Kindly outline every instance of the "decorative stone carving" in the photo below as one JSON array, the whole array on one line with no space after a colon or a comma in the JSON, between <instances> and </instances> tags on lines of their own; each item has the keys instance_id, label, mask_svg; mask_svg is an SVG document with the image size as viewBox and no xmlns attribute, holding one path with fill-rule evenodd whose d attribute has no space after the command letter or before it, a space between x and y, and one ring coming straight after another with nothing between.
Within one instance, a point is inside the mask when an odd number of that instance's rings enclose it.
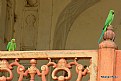
<instances>
[{"instance_id":1,"label":"decorative stone carving","mask_svg":"<svg viewBox=\"0 0 121 81\"><path fill-rule=\"evenodd\" d=\"M31 66L26 70L24 66L20 64L19 65L18 59L15 59L15 62L13 62L9 64L8 64L7 60L4 60L0 61L0 72L2 72L6 71L10 73L10 77L6 77L4 76L0 77L0 81L4 81L11 80L13 79L13 75L11 70L13 69L13 66L17 66L17 73L20 75L18 81L23 81L23 77L26 76L30 75L30 81L35 81L35 76L36 74L42 78L42 81L46 81L46 75L48 75L49 71L49 67L52 66L53 66L54 70L52 72L52 78L55 80L61 81L70 80L72 76L71 77L71 73L70 68L72 68L72 65L76 65L76 71L78 75L77 80L75 81L81 81L82 77L86 75L88 73L90 73L88 68L84 68L83 65L77 63L76 60L76 58L74 62L72 62L66 63L68 62L64 59L63 58L59 60L57 64L55 62L51 62L51 60L49 57L49 63L46 63L48 64L42 66L41 69L41 73L37 67L36 68L37 61L35 59L31 59L30 62ZM67 76L61 75L57 77L58 76L56 76L59 71L65 71L67 74Z\"/></svg>"},{"instance_id":2,"label":"decorative stone carving","mask_svg":"<svg viewBox=\"0 0 121 81\"><path fill-rule=\"evenodd\" d=\"M0 72L7 72L11 75L9 77L5 77L5 76L0 77L0 81L5 81L12 80L13 76L13 74L9 67L9 62L8 64L7 60L4 60L0 61Z\"/></svg>"},{"instance_id":3,"label":"decorative stone carving","mask_svg":"<svg viewBox=\"0 0 121 81\"><path fill-rule=\"evenodd\" d=\"M37 23L36 15L33 13L34 14L30 13L31 14L27 13L29 14L25 16L24 28L23 26L22 29L22 50L35 50L36 49L37 35L37 25L36 21Z\"/></svg>"},{"instance_id":4,"label":"decorative stone carving","mask_svg":"<svg viewBox=\"0 0 121 81\"><path fill-rule=\"evenodd\" d=\"M99 44L99 48L113 48L117 49L118 48L114 41L115 37L115 32L114 34L112 25L108 25L110 26L108 27L106 32L104 34L104 38L103 36L104 41Z\"/></svg>"},{"instance_id":5,"label":"decorative stone carving","mask_svg":"<svg viewBox=\"0 0 121 81\"><path fill-rule=\"evenodd\" d=\"M23 65L20 65L18 61L19 61L19 59L15 59L15 62L11 63L9 66L9 67L12 71L14 65L15 66L19 66L17 68L17 72L20 76L18 80L18 81L22 81L23 77L24 76L20 74L24 74L23 73L25 69Z\"/></svg>"},{"instance_id":6,"label":"decorative stone carving","mask_svg":"<svg viewBox=\"0 0 121 81\"><path fill-rule=\"evenodd\" d=\"M31 78L30 81L34 81L34 77L38 70L36 67L37 62L35 61L37 60L33 59L29 62L31 63L31 67L29 68L27 69L29 70L27 70L30 75Z\"/></svg>"},{"instance_id":7,"label":"decorative stone carving","mask_svg":"<svg viewBox=\"0 0 121 81\"><path fill-rule=\"evenodd\" d=\"M68 80L71 78L71 70L70 72L69 67L66 60L64 59L60 59L58 62L57 66L56 67L53 71L52 74L52 78L55 80L61 81ZM58 71L59 72L60 71L65 71L69 74L68 75L67 77L61 76L57 77L56 75Z\"/></svg>"},{"instance_id":8,"label":"decorative stone carving","mask_svg":"<svg viewBox=\"0 0 121 81\"><path fill-rule=\"evenodd\" d=\"M76 81L81 81L83 77L84 76L89 73L89 71L88 67L84 68L83 65L77 63L76 59L78 58L76 58L75 57L74 62L70 62L69 64L71 68L71 65L76 65L76 72L78 75L78 77Z\"/></svg>"},{"instance_id":9,"label":"decorative stone carving","mask_svg":"<svg viewBox=\"0 0 121 81\"><path fill-rule=\"evenodd\" d=\"M34 24L36 20L36 19L35 15L31 14L27 16L26 19L26 23L28 26L26 27L30 26L34 26Z\"/></svg>"},{"instance_id":10,"label":"decorative stone carving","mask_svg":"<svg viewBox=\"0 0 121 81\"><path fill-rule=\"evenodd\" d=\"M38 16L39 2L38 0L25 0L25 5L23 11L23 17L22 24L23 22L22 26L22 30L21 33L22 31L21 41L21 45L20 46L21 50L36 50L37 41L37 37L38 25L38 19L39 17Z\"/></svg>"},{"instance_id":11,"label":"decorative stone carving","mask_svg":"<svg viewBox=\"0 0 121 81\"><path fill-rule=\"evenodd\" d=\"M26 6L28 7L32 7L37 6L38 0L26 0Z\"/></svg>"}]
</instances>

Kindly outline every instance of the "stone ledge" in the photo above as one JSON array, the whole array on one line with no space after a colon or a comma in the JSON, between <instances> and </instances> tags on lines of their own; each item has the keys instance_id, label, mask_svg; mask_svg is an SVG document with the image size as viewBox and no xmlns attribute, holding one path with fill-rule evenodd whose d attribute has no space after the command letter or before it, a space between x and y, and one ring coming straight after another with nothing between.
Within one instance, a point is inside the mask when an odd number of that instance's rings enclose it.
<instances>
[{"instance_id":1,"label":"stone ledge","mask_svg":"<svg viewBox=\"0 0 121 81\"><path fill-rule=\"evenodd\" d=\"M92 51L88 50L51 50L49 51L0 51L0 57L1 59L5 58L10 59L19 58L17 59L21 58L19 59L32 58L38 59L41 58L41 59L44 58L42 59L51 58L68 58L83 57L95 57L96 56L97 58L98 52L97 50L90 50Z\"/></svg>"}]
</instances>

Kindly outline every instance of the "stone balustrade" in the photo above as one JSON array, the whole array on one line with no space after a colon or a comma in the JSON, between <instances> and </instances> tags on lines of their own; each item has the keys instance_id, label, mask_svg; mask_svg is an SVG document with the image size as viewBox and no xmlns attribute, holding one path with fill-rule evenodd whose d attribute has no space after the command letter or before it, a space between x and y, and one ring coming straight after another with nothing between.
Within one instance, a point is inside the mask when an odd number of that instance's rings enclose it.
<instances>
[{"instance_id":1,"label":"stone balustrade","mask_svg":"<svg viewBox=\"0 0 121 81\"><path fill-rule=\"evenodd\" d=\"M46 77L49 73L50 71L49 67L53 66L53 70L51 74L53 80L63 81L70 80L72 77L72 73L70 69L73 67L71 66L75 66L75 72L76 72L78 76L76 81L81 81L81 80L86 74L90 74L90 79L93 79L91 80L96 81L96 70L92 68L96 68L97 64L97 51L93 50L60 50L62 51L56 50L52 50L54 51L9 51L11 52L5 51L0 51L0 59L1 57L0 66L0 72L7 72L9 73L9 77L3 76L0 77L0 81L3 81L14 80L14 73L12 71L13 67L16 66L17 66L17 72L19 75L18 81L22 81L24 76L30 75L30 81L35 81L35 75L38 75L38 77L41 77L42 81L47 81ZM90 59L90 66L88 67L86 67L76 61L81 59L83 58L88 59ZM19 60L30 60L30 66L26 71L25 68L21 63L20 65ZM36 67L38 59L39 60L44 60L42 59L48 60L48 63L45 64L41 66L41 69L39 69ZM63 71L67 74L65 75L61 75L57 76L57 74L59 71ZM10 62L7 60L14 60L12 59L16 60L14 62ZM54 60L58 59L58 62L52 61L50 60L52 59ZM68 59L71 59L71 62L67 62Z\"/></svg>"}]
</instances>

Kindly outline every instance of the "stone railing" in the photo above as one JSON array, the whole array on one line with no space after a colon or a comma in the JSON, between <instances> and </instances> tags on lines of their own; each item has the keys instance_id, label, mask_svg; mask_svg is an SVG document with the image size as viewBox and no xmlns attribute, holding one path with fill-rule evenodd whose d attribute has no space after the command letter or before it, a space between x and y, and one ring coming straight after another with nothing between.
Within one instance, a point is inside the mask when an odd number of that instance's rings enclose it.
<instances>
[{"instance_id":1,"label":"stone railing","mask_svg":"<svg viewBox=\"0 0 121 81\"><path fill-rule=\"evenodd\" d=\"M52 50L54 51L9 51L11 52L5 51L0 51L0 57L2 60L0 62L0 71L3 72L8 72L9 74L9 76L2 76L0 77L0 81L9 81L14 80L15 73L12 72L13 66L17 66L17 72L19 75L18 81L23 81L23 77L29 75L30 75L30 81L35 81L35 75L38 75L38 77L41 77L42 81L47 81L46 77L49 73L50 72L50 68L48 67L53 67L52 73L50 74L53 80L64 81L71 80L69 79L73 78L72 74L73 74L71 70L69 70L73 67L71 66L75 66L75 70L74 70L77 74L77 79L74 81L81 81L82 77L86 75L86 74L90 74L90 80L92 81L96 81L96 77L97 73L95 67L96 69L97 63L97 51L93 50L92 51L88 50L81 50L83 51L75 50L66 50L56 51ZM90 61L90 66L88 67L84 66L76 61L83 59L89 59ZM21 63L20 65L19 60L30 60L30 67L27 68L29 69L25 69L25 68ZM48 63L45 64L41 66L41 69L39 69L35 66L38 64L37 61L38 60L44 61L43 60L43 59L48 60ZM65 74L57 76L58 72L63 71L66 73ZM11 59L15 59L15 61L10 63L8 63L9 60L13 60ZM57 60L58 58L58 62L52 61L51 62L51 58L53 61L54 59ZM68 59L71 59L71 62L67 62ZM75 74L74 75L75 77Z\"/></svg>"},{"instance_id":2,"label":"stone railing","mask_svg":"<svg viewBox=\"0 0 121 81\"><path fill-rule=\"evenodd\" d=\"M1 58L0 65L0 72L4 72L5 74L7 71L7 76L5 75L0 76L0 81L41 81L51 81L55 80L62 81L70 81L68 80L75 81L83 81L84 76L89 75L89 77L88 81L121 81L120 75L121 77L121 69L120 71L121 64L121 60L120 62L121 56L121 50L119 50L118 51L117 46L114 41L115 37L115 33L113 31L113 27L111 26L110 25L107 29L107 30L104 35L104 41L99 44L99 49L97 50L55 50L37 51L0 51L0 60ZM81 59L89 60L89 64L88 65L78 61L79 60L83 60ZM24 63L30 64L29 67L25 67L25 65L21 63L21 59L25 61ZM29 80L23 80L28 74L29 76ZM15 75L16 75L20 76L16 79ZM30 61L30 63L27 63L25 60ZM42 77L38 79L40 80L36 80L37 77ZM39 67L37 67L37 65L42 65ZM48 79L48 77L51 77L51 79ZM43 62L45 60L48 62ZM15 67L17 68L15 70L14 66ZM13 62L10 60L14 60ZM14 69L14 73L12 70Z\"/></svg>"}]
</instances>

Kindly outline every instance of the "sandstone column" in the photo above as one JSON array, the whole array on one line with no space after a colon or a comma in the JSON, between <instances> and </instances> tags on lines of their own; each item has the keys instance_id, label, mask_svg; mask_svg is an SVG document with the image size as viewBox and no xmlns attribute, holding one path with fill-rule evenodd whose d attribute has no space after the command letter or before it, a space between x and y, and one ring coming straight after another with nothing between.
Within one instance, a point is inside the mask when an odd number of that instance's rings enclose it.
<instances>
[{"instance_id":1,"label":"sandstone column","mask_svg":"<svg viewBox=\"0 0 121 81\"><path fill-rule=\"evenodd\" d=\"M115 33L113 31L113 27L110 25L107 29L107 30L104 34L104 38L103 36L104 41L99 44L99 48L98 59L98 79L97 77L98 80L96 81L113 81L115 77L114 73L115 75L115 65L116 55L115 51L117 48L116 44L114 43Z\"/></svg>"}]
</instances>

